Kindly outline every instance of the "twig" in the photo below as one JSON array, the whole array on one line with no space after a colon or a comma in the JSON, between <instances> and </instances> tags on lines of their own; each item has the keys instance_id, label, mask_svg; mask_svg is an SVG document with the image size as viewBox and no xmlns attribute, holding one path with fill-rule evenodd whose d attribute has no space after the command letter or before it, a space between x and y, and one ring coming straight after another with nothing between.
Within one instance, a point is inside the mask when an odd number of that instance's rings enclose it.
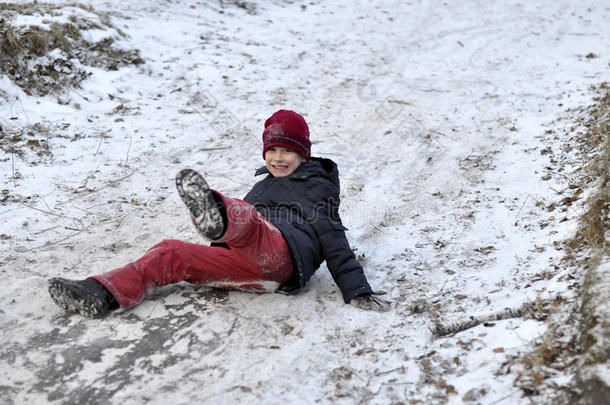
<instances>
[{"instance_id":1,"label":"twig","mask_svg":"<svg viewBox=\"0 0 610 405\"><path fill-rule=\"evenodd\" d=\"M230 329L229 329L227 333L227 337L231 335L234 331L238 322L238 318L239 319L237 316L235 317Z\"/></svg>"},{"instance_id":2,"label":"twig","mask_svg":"<svg viewBox=\"0 0 610 405\"><path fill-rule=\"evenodd\" d=\"M44 198L42 197L40 197L43 202L49 211L51 211L51 209Z\"/></svg>"},{"instance_id":3,"label":"twig","mask_svg":"<svg viewBox=\"0 0 610 405\"><path fill-rule=\"evenodd\" d=\"M78 207L79 206L72 205L72 207L73 207L88 214L96 216L100 216L104 218L104 220L109 220L113 218L105 214L89 211L89 210Z\"/></svg>"},{"instance_id":4,"label":"twig","mask_svg":"<svg viewBox=\"0 0 610 405\"><path fill-rule=\"evenodd\" d=\"M57 241L39 246L31 248L26 248L22 250L24 252L36 250L40 249L45 248L59 244L81 233L88 228L91 224L89 224L81 229L77 232Z\"/></svg>"},{"instance_id":5,"label":"twig","mask_svg":"<svg viewBox=\"0 0 610 405\"><path fill-rule=\"evenodd\" d=\"M106 134L112 131L108 130L104 132L101 132L100 135L100 141L97 148L95 153L93 154L94 158L98 153L101 147L103 141L106 137Z\"/></svg>"},{"instance_id":6,"label":"twig","mask_svg":"<svg viewBox=\"0 0 610 405\"><path fill-rule=\"evenodd\" d=\"M517 222L517 219L519 215L525 204L530 197L528 194L522 205L515 216L514 220Z\"/></svg>"},{"instance_id":7,"label":"twig","mask_svg":"<svg viewBox=\"0 0 610 405\"><path fill-rule=\"evenodd\" d=\"M115 186L120 182L126 179L134 174L138 169L139 168L135 168L132 172L126 175L116 179L108 182L103 186L99 188L84 194L78 196L64 202L67 203L73 201L77 199L82 198L100 191L106 188L111 186Z\"/></svg>"},{"instance_id":8,"label":"twig","mask_svg":"<svg viewBox=\"0 0 610 405\"><path fill-rule=\"evenodd\" d=\"M79 261L74 264L70 266L70 269L74 270L76 268L84 261L81 259Z\"/></svg>"},{"instance_id":9,"label":"twig","mask_svg":"<svg viewBox=\"0 0 610 405\"><path fill-rule=\"evenodd\" d=\"M430 92L447 93L451 91L447 90L444 90L432 88L428 89L421 89L422 92Z\"/></svg>"},{"instance_id":10,"label":"twig","mask_svg":"<svg viewBox=\"0 0 610 405\"><path fill-rule=\"evenodd\" d=\"M125 167L127 167L129 155L130 150L132 142L132 135L130 135L130 139L128 149L126 154Z\"/></svg>"},{"instance_id":11,"label":"twig","mask_svg":"<svg viewBox=\"0 0 610 405\"><path fill-rule=\"evenodd\" d=\"M100 137L100 141L96 150L96 151L93 155L94 158L98 153L99 151L104 138L102 134Z\"/></svg>"},{"instance_id":12,"label":"twig","mask_svg":"<svg viewBox=\"0 0 610 405\"><path fill-rule=\"evenodd\" d=\"M435 130L429 130L429 132L442 136L446 136L445 134L439 131Z\"/></svg>"},{"instance_id":13,"label":"twig","mask_svg":"<svg viewBox=\"0 0 610 405\"><path fill-rule=\"evenodd\" d=\"M82 228L78 231L73 234L66 237L60 240L49 244L42 247L51 246L57 244L59 244L81 233L91 226L91 222L90 224Z\"/></svg>"},{"instance_id":14,"label":"twig","mask_svg":"<svg viewBox=\"0 0 610 405\"><path fill-rule=\"evenodd\" d=\"M390 100L386 100L390 103L400 104L405 105L414 105L414 103L406 101L394 99L388 99Z\"/></svg>"},{"instance_id":15,"label":"twig","mask_svg":"<svg viewBox=\"0 0 610 405\"><path fill-rule=\"evenodd\" d=\"M434 336L439 337L460 332L474 327L484 323L488 322L521 317L526 314L534 312L537 307L542 304L543 305L552 301L551 299L533 302L527 302L516 308L506 308L502 311L477 317L471 315L468 320L447 325L436 323L431 329Z\"/></svg>"},{"instance_id":16,"label":"twig","mask_svg":"<svg viewBox=\"0 0 610 405\"><path fill-rule=\"evenodd\" d=\"M11 151L12 165L12 170L14 187L16 188L16 182L15 169L14 156L14 152Z\"/></svg>"},{"instance_id":17,"label":"twig","mask_svg":"<svg viewBox=\"0 0 610 405\"><path fill-rule=\"evenodd\" d=\"M86 101L89 101L89 99L78 92L72 88L71 87L70 91L73 92Z\"/></svg>"},{"instance_id":18,"label":"twig","mask_svg":"<svg viewBox=\"0 0 610 405\"><path fill-rule=\"evenodd\" d=\"M405 367L403 366L386 371L380 372L379 372L375 374L376 377L384 375L389 374L396 371L405 371Z\"/></svg>"},{"instance_id":19,"label":"twig","mask_svg":"<svg viewBox=\"0 0 610 405\"><path fill-rule=\"evenodd\" d=\"M231 149L231 146L220 146L216 147L202 148L198 149L199 152L208 151L220 150L227 149Z\"/></svg>"},{"instance_id":20,"label":"twig","mask_svg":"<svg viewBox=\"0 0 610 405\"><path fill-rule=\"evenodd\" d=\"M98 190L98 191L106 187L111 186L116 186L116 184L124 180L134 174L137 170L137 168L130 173L117 179L113 180L112 180L109 182L104 186Z\"/></svg>"},{"instance_id":21,"label":"twig","mask_svg":"<svg viewBox=\"0 0 610 405\"><path fill-rule=\"evenodd\" d=\"M20 97L17 97L17 99L19 102L21 106L23 112L26 118L28 125L30 125L30 123L29 118L25 109L22 102Z\"/></svg>"},{"instance_id":22,"label":"twig","mask_svg":"<svg viewBox=\"0 0 610 405\"><path fill-rule=\"evenodd\" d=\"M489 404L492 405L497 404L506 399L510 397L521 390L521 388L518 388L512 391L508 394L506 396L502 397L495 401Z\"/></svg>"},{"instance_id":23,"label":"twig","mask_svg":"<svg viewBox=\"0 0 610 405\"><path fill-rule=\"evenodd\" d=\"M8 213L16 210L18 208L13 208L3 211L0 212L0 216L1 216Z\"/></svg>"},{"instance_id":24,"label":"twig","mask_svg":"<svg viewBox=\"0 0 610 405\"><path fill-rule=\"evenodd\" d=\"M148 319L150 319L151 316L154 312L159 304L159 301L157 301L151 310L146 317Z\"/></svg>"},{"instance_id":25,"label":"twig","mask_svg":"<svg viewBox=\"0 0 610 405\"><path fill-rule=\"evenodd\" d=\"M362 404L366 402L369 402L370 399L376 396L380 393L382 388L386 386L411 385L415 383L411 382L384 382L379 385L379 386L376 392L374 392L370 391L370 393L362 396L362 397L358 404Z\"/></svg>"},{"instance_id":26,"label":"twig","mask_svg":"<svg viewBox=\"0 0 610 405\"><path fill-rule=\"evenodd\" d=\"M50 215L58 217L70 219L82 223L82 220L78 218L68 216L60 214L53 213L53 212L41 209L22 202L19 203L31 209Z\"/></svg>"},{"instance_id":27,"label":"twig","mask_svg":"<svg viewBox=\"0 0 610 405\"><path fill-rule=\"evenodd\" d=\"M42 230L34 233L34 235L38 235L57 228L61 225L58 225L48 228Z\"/></svg>"},{"instance_id":28,"label":"twig","mask_svg":"<svg viewBox=\"0 0 610 405\"><path fill-rule=\"evenodd\" d=\"M433 295L428 298L428 301L430 301L438 296L442 294L445 287L448 282L448 281L453 280L450 278L446 278L440 290L437 293Z\"/></svg>"}]
</instances>

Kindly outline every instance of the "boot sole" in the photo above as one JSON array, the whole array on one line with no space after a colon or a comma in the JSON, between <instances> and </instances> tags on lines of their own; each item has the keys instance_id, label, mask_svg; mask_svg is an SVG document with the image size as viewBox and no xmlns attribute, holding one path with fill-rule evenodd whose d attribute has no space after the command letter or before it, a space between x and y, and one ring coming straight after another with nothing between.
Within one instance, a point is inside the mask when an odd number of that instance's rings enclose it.
<instances>
[{"instance_id":1,"label":"boot sole","mask_svg":"<svg viewBox=\"0 0 610 405\"><path fill-rule=\"evenodd\" d=\"M195 225L200 234L207 239L212 240L216 240L221 237L224 232L224 227L221 213L217 207L213 194L204 178L198 173L191 169L183 169L176 175L176 186L178 193L189 211Z\"/></svg>"},{"instance_id":2,"label":"boot sole","mask_svg":"<svg viewBox=\"0 0 610 405\"><path fill-rule=\"evenodd\" d=\"M107 315L110 311L106 309L102 300L88 294L82 287L71 280L60 278L53 278L49 280L48 290L53 301L60 307L69 312L74 312L89 318L101 318Z\"/></svg>"}]
</instances>

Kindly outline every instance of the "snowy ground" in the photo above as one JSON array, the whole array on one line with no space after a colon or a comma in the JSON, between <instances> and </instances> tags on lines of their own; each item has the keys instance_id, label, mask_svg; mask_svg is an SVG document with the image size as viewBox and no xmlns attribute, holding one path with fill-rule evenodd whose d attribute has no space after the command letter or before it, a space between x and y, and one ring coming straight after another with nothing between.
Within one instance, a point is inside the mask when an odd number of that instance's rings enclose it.
<instances>
[{"instance_id":1,"label":"snowy ground","mask_svg":"<svg viewBox=\"0 0 610 405\"><path fill-rule=\"evenodd\" d=\"M545 168L563 142L545 132L572 124L558 121L568 108L590 102L589 85L610 80L610 8L605 1L470 2L466 1L239 2L123 1L95 2L94 9L110 13L113 23L129 36L122 45L140 50L146 64L110 72L95 68L80 88L58 97L31 97L0 76L0 125L6 130L39 124L48 130L51 156L1 156L2 194L0 209L0 402L5 403L268 403L530 403L513 384L515 376L501 366L508 358L528 351L545 329L544 322L514 318L442 338L434 338L429 329L436 321L451 323L544 297L571 296L570 279L557 264L563 255L556 244L572 234L578 208L549 210L551 204L573 194L568 182L572 166L552 174ZM394 304L390 314L367 313L344 304L325 267L320 270L305 290L297 296L228 292L183 284L156 290L139 306L98 321L65 314L50 301L45 282L51 276L79 278L109 270L135 259L161 239L199 240L173 187L173 175L184 166L199 169L214 188L240 198L254 182L253 171L262 164L260 137L264 119L281 107L302 112L310 124L314 153L337 161L342 175L342 218L373 287L385 291ZM51 17L31 16L20 23L28 24Z\"/></svg>"}]
</instances>

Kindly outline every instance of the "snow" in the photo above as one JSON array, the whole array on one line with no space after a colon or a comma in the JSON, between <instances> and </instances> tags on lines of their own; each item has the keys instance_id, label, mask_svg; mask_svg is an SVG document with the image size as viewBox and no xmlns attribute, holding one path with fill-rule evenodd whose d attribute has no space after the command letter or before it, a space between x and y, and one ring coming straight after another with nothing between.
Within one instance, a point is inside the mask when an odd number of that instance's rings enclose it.
<instances>
[{"instance_id":1,"label":"snow","mask_svg":"<svg viewBox=\"0 0 610 405\"><path fill-rule=\"evenodd\" d=\"M216 402L309 403L463 403L479 394L478 403L529 403L513 385L515 375L497 373L508 358L528 351L545 330L545 323L517 318L481 325L449 337L434 338L429 329L435 320L450 323L516 306L536 298L572 294L562 273L542 278L564 254L553 246L573 234L577 210L548 212L546 206L566 196L567 179L542 180L549 159L539 151L548 146L558 151L562 141L544 133L570 123L555 121L569 108L591 102L590 85L609 80L610 8L602 1L470 2L406 2L387 0L372 2L257 2L254 14L229 2L129 2L113 0L95 3L94 9L110 13L114 25L128 35L120 46L140 49L146 64L113 71L87 68L93 74L60 105L56 97L31 97L0 76L0 90L7 96L0 106L0 124L4 130L40 124L49 130L52 159L4 154L0 162L1 187L22 202L7 201L0 206L1 239L0 278L0 394L9 404L86 402L179 404ZM313 139L313 155L330 157L338 163L342 182L342 217L372 286L394 302L390 314L368 313L345 304L326 269L321 267L304 291L295 296L223 292L183 283L152 292L143 304L100 321L63 313L48 297L45 280L56 275L76 279L116 268L135 259L163 238L200 242L173 187L174 174L186 166L200 170L214 189L241 198L254 182L253 171L262 164L260 137L264 120L279 108L295 109L307 118ZM424 312L414 314L410 308L417 302L425 303ZM20 25L39 18L23 16ZM96 40L105 33L89 31Z\"/></svg>"}]
</instances>

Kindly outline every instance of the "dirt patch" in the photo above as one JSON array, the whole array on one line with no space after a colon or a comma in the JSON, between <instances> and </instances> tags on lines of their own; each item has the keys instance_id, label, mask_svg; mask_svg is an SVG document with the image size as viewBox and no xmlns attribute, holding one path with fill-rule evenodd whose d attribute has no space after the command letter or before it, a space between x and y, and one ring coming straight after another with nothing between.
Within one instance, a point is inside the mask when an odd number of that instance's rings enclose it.
<instances>
[{"instance_id":1,"label":"dirt patch","mask_svg":"<svg viewBox=\"0 0 610 405\"><path fill-rule=\"evenodd\" d=\"M121 48L118 43L127 36L113 25L108 14L94 10L91 6L74 3L60 5L32 3L23 4L15 3L0 4L0 11L3 16L0 20L0 74L5 74L29 95L61 94L66 88L78 88L81 82L90 75L89 67L97 67L114 71L123 66L144 64L138 50Z\"/></svg>"},{"instance_id":2,"label":"dirt patch","mask_svg":"<svg viewBox=\"0 0 610 405\"><path fill-rule=\"evenodd\" d=\"M11 118L4 122L0 122L0 151L5 152L0 158L0 162L5 162L17 159L26 162L30 165L35 166L41 164L50 164L53 160L53 153L51 145L54 138L63 138L72 140L73 142L84 137L79 133L71 135L68 131L70 123L61 123L57 124L38 122L24 126L12 125L13 122L18 122L16 118ZM19 172L14 170L12 179L15 180L21 179Z\"/></svg>"},{"instance_id":3,"label":"dirt patch","mask_svg":"<svg viewBox=\"0 0 610 405\"><path fill-rule=\"evenodd\" d=\"M15 157L25 160L34 165L42 162L51 157L51 151L49 145L49 127L46 127L39 123L19 128L4 128L0 126L0 149L7 154L0 161L5 161ZM14 178L19 179L20 175L15 171Z\"/></svg>"},{"instance_id":4,"label":"dirt patch","mask_svg":"<svg viewBox=\"0 0 610 405\"><path fill-rule=\"evenodd\" d=\"M220 0L221 13L224 13L224 9L228 7L236 7L243 10L252 15L257 14L257 10L256 3L247 1L237 0Z\"/></svg>"}]
</instances>

